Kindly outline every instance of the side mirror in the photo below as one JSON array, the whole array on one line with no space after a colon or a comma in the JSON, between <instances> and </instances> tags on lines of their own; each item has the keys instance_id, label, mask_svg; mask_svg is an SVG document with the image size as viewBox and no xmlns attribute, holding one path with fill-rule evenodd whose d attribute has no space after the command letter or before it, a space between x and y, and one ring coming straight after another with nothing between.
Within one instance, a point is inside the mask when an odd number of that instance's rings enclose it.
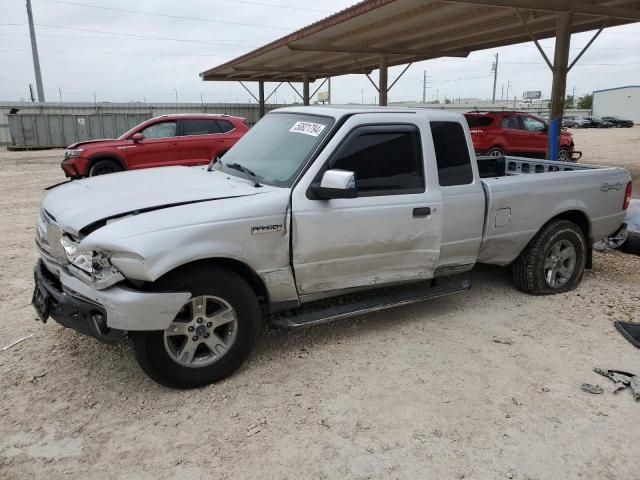
<instances>
[{"instance_id":1,"label":"side mirror","mask_svg":"<svg viewBox=\"0 0 640 480\"><path fill-rule=\"evenodd\" d=\"M317 199L323 200L349 198L357 198L357 192L354 172L343 170L334 169L328 170L324 173L320 184L316 183L311 185L311 190Z\"/></svg>"},{"instance_id":2,"label":"side mirror","mask_svg":"<svg viewBox=\"0 0 640 480\"><path fill-rule=\"evenodd\" d=\"M138 132L138 133L133 134L133 135L131 138L135 144L143 140L144 139L144 135L143 134Z\"/></svg>"}]
</instances>

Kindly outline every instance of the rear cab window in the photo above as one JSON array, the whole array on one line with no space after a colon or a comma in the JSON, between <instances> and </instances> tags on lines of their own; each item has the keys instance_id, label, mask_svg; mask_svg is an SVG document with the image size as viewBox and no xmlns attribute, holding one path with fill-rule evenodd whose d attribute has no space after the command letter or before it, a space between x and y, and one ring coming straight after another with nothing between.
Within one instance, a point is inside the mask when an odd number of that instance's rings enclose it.
<instances>
[{"instance_id":1,"label":"rear cab window","mask_svg":"<svg viewBox=\"0 0 640 480\"><path fill-rule=\"evenodd\" d=\"M469 153L469 149L463 127L460 123L451 121L432 121L430 123L438 171L439 185L445 187L451 186L466 185L473 183L474 177Z\"/></svg>"}]
</instances>

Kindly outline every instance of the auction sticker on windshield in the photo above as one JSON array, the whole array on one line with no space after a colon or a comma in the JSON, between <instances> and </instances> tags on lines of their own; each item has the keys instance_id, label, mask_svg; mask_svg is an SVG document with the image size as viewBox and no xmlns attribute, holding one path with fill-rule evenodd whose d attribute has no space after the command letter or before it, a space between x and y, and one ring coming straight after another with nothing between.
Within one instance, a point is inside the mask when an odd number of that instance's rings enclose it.
<instances>
[{"instance_id":1,"label":"auction sticker on windshield","mask_svg":"<svg viewBox=\"0 0 640 480\"><path fill-rule=\"evenodd\" d=\"M299 133L315 137L319 136L324 129L325 125L309 122L298 121L291 127L289 131L295 133Z\"/></svg>"}]
</instances>

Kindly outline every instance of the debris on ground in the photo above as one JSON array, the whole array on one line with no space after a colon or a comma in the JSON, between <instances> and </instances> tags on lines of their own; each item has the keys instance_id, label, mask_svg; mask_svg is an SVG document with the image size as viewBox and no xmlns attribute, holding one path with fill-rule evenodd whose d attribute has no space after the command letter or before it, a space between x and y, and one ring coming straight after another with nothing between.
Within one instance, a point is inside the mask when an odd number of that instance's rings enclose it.
<instances>
[{"instance_id":1,"label":"debris on ground","mask_svg":"<svg viewBox=\"0 0 640 480\"><path fill-rule=\"evenodd\" d=\"M617 330L633 345L638 348L640 348L640 324L628 322L614 321L614 325Z\"/></svg>"},{"instance_id":2,"label":"debris on ground","mask_svg":"<svg viewBox=\"0 0 640 480\"><path fill-rule=\"evenodd\" d=\"M495 336L493 338L493 342L495 343L507 345L512 345L513 343L513 339Z\"/></svg>"},{"instance_id":3,"label":"debris on ground","mask_svg":"<svg viewBox=\"0 0 640 480\"><path fill-rule=\"evenodd\" d=\"M630 387L636 401L640 400L640 378L634 374L617 370L609 370L597 368L594 368L593 371L612 380L615 384L615 388L614 393L617 393Z\"/></svg>"},{"instance_id":4,"label":"debris on ground","mask_svg":"<svg viewBox=\"0 0 640 480\"><path fill-rule=\"evenodd\" d=\"M588 393L595 394L603 394L604 390L598 385L583 383L581 387L582 390Z\"/></svg>"},{"instance_id":5,"label":"debris on ground","mask_svg":"<svg viewBox=\"0 0 640 480\"><path fill-rule=\"evenodd\" d=\"M15 341L10 344L9 344L2 348L2 351L5 351L9 349L27 339L33 337L33 334L30 334Z\"/></svg>"}]
</instances>

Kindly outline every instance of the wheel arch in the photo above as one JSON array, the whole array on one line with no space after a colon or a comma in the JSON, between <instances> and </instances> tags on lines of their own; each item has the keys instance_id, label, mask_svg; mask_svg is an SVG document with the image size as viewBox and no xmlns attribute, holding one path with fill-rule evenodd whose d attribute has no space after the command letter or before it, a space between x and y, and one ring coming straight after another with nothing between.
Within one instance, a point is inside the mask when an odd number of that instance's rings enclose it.
<instances>
[{"instance_id":1,"label":"wheel arch","mask_svg":"<svg viewBox=\"0 0 640 480\"><path fill-rule=\"evenodd\" d=\"M591 229L591 223L587 215L583 211L579 210L569 210L556 215L546 222L540 230L553 221L560 220L564 220L569 221L577 225L580 229L584 235L585 239L589 242Z\"/></svg>"},{"instance_id":2,"label":"wheel arch","mask_svg":"<svg viewBox=\"0 0 640 480\"><path fill-rule=\"evenodd\" d=\"M234 272L246 281L255 293L260 303L269 305L269 293L265 283L258 273L245 263L237 259L225 257L216 257L214 258L198 259L173 268L165 273L153 283L158 282L170 275L177 275L181 273L188 274L189 270L200 268L220 267Z\"/></svg>"},{"instance_id":3,"label":"wheel arch","mask_svg":"<svg viewBox=\"0 0 640 480\"><path fill-rule=\"evenodd\" d=\"M98 153L89 157L87 162L86 171L84 172L84 176L88 176L91 169L96 162L103 160L109 160L117 162L123 170L127 170L127 166L122 157L114 153Z\"/></svg>"},{"instance_id":4,"label":"wheel arch","mask_svg":"<svg viewBox=\"0 0 640 480\"><path fill-rule=\"evenodd\" d=\"M541 226L536 233L524 247L518 255L520 255L546 226L555 221L562 220L568 221L576 225L582 232L585 238L587 246L586 268L591 268L592 266L593 241L590 237L591 227L591 223L587 215L583 211L574 209L558 213L552 217Z\"/></svg>"}]
</instances>

